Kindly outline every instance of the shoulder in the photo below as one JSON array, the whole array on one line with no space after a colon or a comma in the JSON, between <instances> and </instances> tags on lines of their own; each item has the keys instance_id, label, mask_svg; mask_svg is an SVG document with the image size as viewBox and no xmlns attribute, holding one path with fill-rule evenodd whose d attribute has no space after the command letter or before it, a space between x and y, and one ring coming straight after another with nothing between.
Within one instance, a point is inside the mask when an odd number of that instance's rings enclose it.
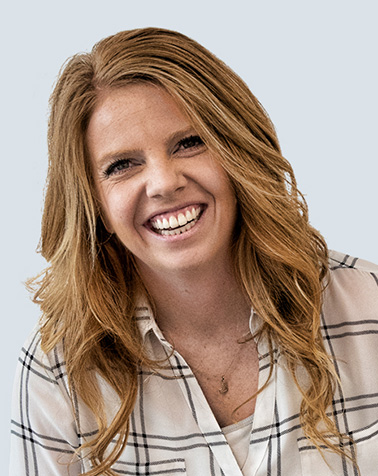
<instances>
[{"instance_id":1,"label":"shoulder","mask_svg":"<svg viewBox=\"0 0 378 476\"><path fill-rule=\"evenodd\" d=\"M336 323L354 321L373 320L378 322L378 266L367 261L331 250L329 264L329 277L327 285L324 292L323 307L324 318L329 322Z\"/></svg>"},{"instance_id":2,"label":"shoulder","mask_svg":"<svg viewBox=\"0 0 378 476\"><path fill-rule=\"evenodd\" d=\"M36 327L27 340L21 350L14 383L12 407L11 436L10 474L14 475L39 474L62 474L65 469L62 465L74 461L76 449L79 445L77 420L70 395L61 347L58 346L48 353L44 352L41 342L40 327ZM79 463L74 463L72 468L76 467ZM73 470L73 474L80 473Z\"/></svg>"},{"instance_id":3,"label":"shoulder","mask_svg":"<svg viewBox=\"0 0 378 476\"><path fill-rule=\"evenodd\" d=\"M378 272L378 265L374 264L370 262L357 257L353 257L347 254L335 251L330 251L329 256L329 267L330 271L347 270L354 270L375 275L376 278Z\"/></svg>"},{"instance_id":4,"label":"shoulder","mask_svg":"<svg viewBox=\"0 0 378 476\"><path fill-rule=\"evenodd\" d=\"M378 266L365 260L335 251L331 251L329 258L329 269L330 273L329 278L329 286L334 292L336 287L341 291L343 290L352 297L363 290L363 287L374 295L378 294Z\"/></svg>"},{"instance_id":5,"label":"shoulder","mask_svg":"<svg viewBox=\"0 0 378 476\"><path fill-rule=\"evenodd\" d=\"M46 353L43 349L41 333L39 323L33 330L25 342L21 350L19 358L16 378L25 384L29 389L33 388L35 389L47 387L59 387L68 400L70 399L66 377L66 369L62 344L57 345L52 351Z\"/></svg>"}]
</instances>

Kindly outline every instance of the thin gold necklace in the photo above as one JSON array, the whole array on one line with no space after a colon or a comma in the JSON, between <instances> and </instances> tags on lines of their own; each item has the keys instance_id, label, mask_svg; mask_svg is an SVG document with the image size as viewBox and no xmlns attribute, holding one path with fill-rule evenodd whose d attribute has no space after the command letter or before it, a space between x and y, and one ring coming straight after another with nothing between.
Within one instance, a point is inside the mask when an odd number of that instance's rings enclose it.
<instances>
[{"instance_id":1,"label":"thin gold necklace","mask_svg":"<svg viewBox=\"0 0 378 476\"><path fill-rule=\"evenodd\" d=\"M223 395L227 393L229 391L229 387L228 382L226 379L226 377L229 371L236 360L240 353L242 348L240 347L238 352L235 355L230 364L227 368L225 372L221 375L220 382L220 387L218 390L219 393ZM240 341L237 343L241 345Z\"/></svg>"},{"instance_id":2,"label":"thin gold necklace","mask_svg":"<svg viewBox=\"0 0 378 476\"><path fill-rule=\"evenodd\" d=\"M238 352L237 352L229 365L226 370L221 376L220 379L220 388L219 386L218 391L221 395L225 395L229 390L229 386L226 377L229 371L239 355L241 351L242 347L240 347ZM248 342L248 340L245 340L248 333L244 335L243 336L244 341L240 342L241 339L238 339L237 342L240 346L241 345ZM173 339L170 339L169 338L169 333L165 332L166 335L173 345L174 349L175 347ZM254 312L252 309L250 316L250 323ZM200 371L202 370L197 369L197 373L198 371L202 373L204 373Z\"/></svg>"}]
</instances>

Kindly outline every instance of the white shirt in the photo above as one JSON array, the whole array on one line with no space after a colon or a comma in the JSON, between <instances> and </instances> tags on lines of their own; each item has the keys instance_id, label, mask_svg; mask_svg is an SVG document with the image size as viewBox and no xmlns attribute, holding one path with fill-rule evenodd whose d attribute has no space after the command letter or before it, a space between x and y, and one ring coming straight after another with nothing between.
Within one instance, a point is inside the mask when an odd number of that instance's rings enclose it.
<instances>
[{"instance_id":1,"label":"white shirt","mask_svg":"<svg viewBox=\"0 0 378 476\"><path fill-rule=\"evenodd\" d=\"M333 454L327 456L328 466L316 450L304 436L299 424L299 412L301 397L277 349L274 350L276 362L270 383L257 398L248 454L240 467L193 374L181 356L175 352L170 359L170 369L162 371L160 375L150 371L141 371L139 377L139 392L135 408L131 417L131 429L127 445L120 459L113 468L117 474L137 475L242 476L357 476L347 461ZM322 316L322 330L327 351L336 359L336 368L342 383L336 391L331 411L335 414L340 430L351 433L356 443L358 459L362 476L372 476L378 473L378 266L333 252L330 260L331 274L330 283L325 292ZM12 427L11 476L77 476L90 468L86 458L71 465L70 472L64 464L72 458L73 450L97 430L93 417L80 401L72 406L67 383L63 352L60 345L46 356L40 348L40 337L38 329L28 341L21 354L15 384ZM170 353L172 349L157 327L150 309L147 305L138 309L137 317L145 344L153 356L160 359ZM114 414L119 403L114 391L99 376L109 418ZM267 345L263 342L258 347L260 357L259 385L264 384L269 372L269 354Z\"/></svg>"},{"instance_id":2,"label":"white shirt","mask_svg":"<svg viewBox=\"0 0 378 476\"><path fill-rule=\"evenodd\" d=\"M242 420L233 424L221 429L236 459L238 464L242 471L244 470L244 466L246 462L248 456L250 443L250 438L252 429L254 414Z\"/></svg>"}]
</instances>

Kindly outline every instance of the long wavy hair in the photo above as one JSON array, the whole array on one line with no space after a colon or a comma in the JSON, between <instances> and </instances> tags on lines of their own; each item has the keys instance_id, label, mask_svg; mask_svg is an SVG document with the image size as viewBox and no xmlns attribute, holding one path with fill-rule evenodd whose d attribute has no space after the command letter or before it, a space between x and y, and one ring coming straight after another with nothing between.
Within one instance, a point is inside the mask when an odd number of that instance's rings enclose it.
<instances>
[{"instance_id":1,"label":"long wavy hair","mask_svg":"<svg viewBox=\"0 0 378 476\"><path fill-rule=\"evenodd\" d=\"M142 286L133 257L114 235L109 235L104 226L91 172L85 138L88 123L100 92L140 81L152 82L162 87L177 101L208 147L220 161L234 188L239 210L233 253L236 273L253 307L263 323L256 338L267 338L272 347L277 344L303 397L300 412L301 424L305 434L319 449L325 447L342 455L346 451L327 436L344 439L326 412L331 403L337 379L333 364L324 347L320 329L321 300L327 271L328 251L322 236L310 226L306 203L298 190L291 166L282 155L274 128L266 112L241 79L221 61L193 40L177 32L153 27L121 32L97 43L91 52L74 56L63 67L51 97L48 135L49 164L40 249L50 266L43 273L29 283L42 310L41 332L43 349L47 352L63 340L70 387L92 411L97 421L98 431L92 439L83 443L93 467L86 476L113 475L111 465L119 458L127 441L130 415L136 401L138 368L142 365L156 368L159 364L149 359L145 354L134 318L136 295ZM101 374L120 396L120 406L113 420L107 421L96 373ZM298 366L307 370L308 382L303 388L297 378ZM116 443L110 452L109 446L114 438Z\"/></svg>"}]
</instances>

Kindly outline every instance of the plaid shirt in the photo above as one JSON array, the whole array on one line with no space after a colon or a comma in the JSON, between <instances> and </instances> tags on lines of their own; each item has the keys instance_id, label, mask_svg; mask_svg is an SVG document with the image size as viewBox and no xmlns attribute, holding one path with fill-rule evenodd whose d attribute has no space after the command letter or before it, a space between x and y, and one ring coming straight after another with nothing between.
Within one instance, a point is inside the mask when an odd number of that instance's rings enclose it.
<instances>
[{"instance_id":1,"label":"plaid shirt","mask_svg":"<svg viewBox=\"0 0 378 476\"><path fill-rule=\"evenodd\" d=\"M159 373L141 371L139 377L139 394L131 419L131 428L127 445L120 459L113 467L116 474L133 475L243 476L320 476L357 476L357 471L343 458L327 452L327 464L301 430L299 419L301 396L295 386L278 349L275 349L274 372L269 384L257 399L248 455L244 465L240 468L191 370L181 356L175 352L170 358L170 368ZM330 260L331 278L325 293L322 317L322 330L327 351L334 359L341 383L336 389L331 411L335 416L338 429L351 435L356 443L358 461L362 476L378 475L378 267L363 261L333 252ZM94 419L82 402L70 399L62 348L59 346L46 356L40 348L40 336L37 329L22 350L15 383L12 428L11 476L33 476L78 475L91 468L83 453L81 461L74 457L74 450L96 431ZM158 329L148 306L139 308L137 317L145 344L154 357L161 358L171 353L171 348ZM119 401L113 390L99 377L109 419L115 414ZM265 342L259 345L260 365L260 384L265 383L269 370L269 353ZM299 371L299 378L305 378L304 373ZM73 460L68 470L66 463Z\"/></svg>"}]
</instances>

